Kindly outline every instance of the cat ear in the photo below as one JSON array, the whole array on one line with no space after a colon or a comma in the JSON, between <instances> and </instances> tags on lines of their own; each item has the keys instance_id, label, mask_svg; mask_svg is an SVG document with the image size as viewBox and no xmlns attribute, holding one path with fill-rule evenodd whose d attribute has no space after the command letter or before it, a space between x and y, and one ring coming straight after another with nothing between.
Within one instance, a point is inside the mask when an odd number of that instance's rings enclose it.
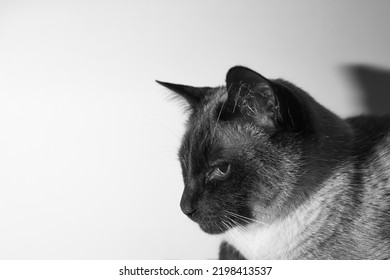
<instances>
[{"instance_id":1,"label":"cat ear","mask_svg":"<svg viewBox=\"0 0 390 280\"><path fill-rule=\"evenodd\" d=\"M168 83L167 82L163 82L156 80L156 82L165 87L171 90L176 93L180 96L185 99L192 109L194 109L199 106L199 105L210 88L206 87L194 87L185 85Z\"/></svg>"},{"instance_id":2,"label":"cat ear","mask_svg":"<svg viewBox=\"0 0 390 280\"><path fill-rule=\"evenodd\" d=\"M229 70L226 77L226 81L228 96L225 114L235 115L239 114L245 117L252 117L257 122L262 125L269 126L274 126L280 116L278 100L271 82L259 74L247 68L240 66L236 66Z\"/></svg>"}]
</instances>

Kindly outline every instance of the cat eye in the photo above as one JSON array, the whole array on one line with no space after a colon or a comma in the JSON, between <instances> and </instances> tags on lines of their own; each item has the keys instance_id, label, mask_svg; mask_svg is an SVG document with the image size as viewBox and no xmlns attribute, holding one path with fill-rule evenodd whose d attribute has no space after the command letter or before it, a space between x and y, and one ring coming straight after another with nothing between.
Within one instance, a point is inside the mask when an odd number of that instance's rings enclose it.
<instances>
[{"instance_id":1,"label":"cat eye","mask_svg":"<svg viewBox=\"0 0 390 280\"><path fill-rule=\"evenodd\" d=\"M209 175L209 179L219 178L223 178L223 177L227 176L230 170L230 164L226 162L222 162L224 163L220 163L214 166L210 174Z\"/></svg>"}]
</instances>

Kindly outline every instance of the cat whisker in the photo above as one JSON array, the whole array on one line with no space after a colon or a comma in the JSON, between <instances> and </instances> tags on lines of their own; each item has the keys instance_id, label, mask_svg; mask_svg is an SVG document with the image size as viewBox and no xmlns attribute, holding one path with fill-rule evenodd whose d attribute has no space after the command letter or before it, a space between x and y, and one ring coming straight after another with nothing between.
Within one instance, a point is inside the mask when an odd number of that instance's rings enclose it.
<instances>
[{"instance_id":1,"label":"cat whisker","mask_svg":"<svg viewBox=\"0 0 390 280\"><path fill-rule=\"evenodd\" d=\"M221 221L224 226L225 226L226 230L228 230L232 227L231 226L230 227L228 223L224 223L226 222L223 220Z\"/></svg>"},{"instance_id":2,"label":"cat whisker","mask_svg":"<svg viewBox=\"0 0 390 280\"><path fill-rule=\"evenodd\" d=\"M264 225L269 226L269 224L259 221L255 219L244 216L241 215L227 210L223 210L224 212L236 217L237 218L247 222L254 222Z\"/></svg>"},{"instance_id":3,"label":"cat whisker","mask_svg":"<svg viewBox=\"0 0 390 280\"><path fill-rule=\"evenodd\" d=\"M231 225L237 226L239 228L245 230L245 228L233 219L230 217L226 215L224 215L226 219L228 219L230 221Z\"/></svg>"},{"instance_id":4,"label":"cat whisker","mask_svg":"<svg viewBox=\"0 0 390 280\"><path fill-rule=\"evenodd\" d=\"M230 222L231 226L232 224L236 225L237 230L235 235L232 231L232 235L239 239L242 244L250 251L254 254L254 259L258 259L260 251L262 254L262 258L268 259L272 259L270 253L265 253L268 252L268 251L265 246L258 247L263 250L259 251L255 251L251 245L252 245L249 240L245 237L248 233L247 229L234 220L228 216L224 215Z\"/></svg>"},{"instance_id":5,"label":"cat whisker","mask_svg":"<svg viewBox=\"0 0 390 280\"><path fill-rule=\"evenodd\" d=\"M238 219L249 224L251 222L246 219L242 217L235 215L236 214L228 211L226 211L224 212L230 215L230 216L236 218L234 219Z\"/></svg>"},{"instance_id":6,"label":"cat whisker","mask_svg":"<svg viewBox=\"0 0 390 280\"><path fill-rule=\"evenodd\" d=\"M224 230L222 226L217 224L218 227L220 231L223 231ZM222 220L222 222L223 222L223 221Z\"/></svg>"},{"instance_id":7,"label":"cat whisker","mask_svg":"<svg viewBox=\"0 0 390 280\"><path fill-rule=\"evenodd\" d=\"M224 216L227 220L227 221L230 226L235 225L237 230L235 231L228 231L228 238L233 239L233 240L236 239L248 249L246 250L253 251L251 244L249 243L250 241L245 237L247 234L246 229L241 225L228 216L224 215ZM253 254L254 252L256 256L256 254L254 251Z\"/></svg>"}]
</instances>

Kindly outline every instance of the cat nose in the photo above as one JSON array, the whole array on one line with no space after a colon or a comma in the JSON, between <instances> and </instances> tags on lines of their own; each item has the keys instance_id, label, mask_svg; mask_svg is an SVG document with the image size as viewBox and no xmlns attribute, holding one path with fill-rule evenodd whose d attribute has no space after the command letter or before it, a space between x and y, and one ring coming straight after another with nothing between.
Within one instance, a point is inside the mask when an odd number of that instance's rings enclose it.
<instances>
[{"instance_id":1,"label":"cat nose","mask_svg":"<svg viewBox=\"0 0 390 280\"><path fill-rule=\"evenodd\" d=\"M184 214L190 217L192 217L198 209L198 205L196 197L196 195L194 195L194 193L188 191L184 191L181 199L180 206L181 209Z\"/></svg>"},{"instance_id":2,"label":"cat nose","mask_svg":"<svg viewBox=\"0 0 390 280\"><path fill-rule=\"evenodd\" d=\"M181 209L184 214L190 217L194 215L192 214L196 214L194 213L197 212L197 209L189 208L183 208Z\"/></svg>"},{"instance_id":3,"label":"cat nose","mask_svg":"<svg viewBox=\"0 0 390 280\"><path fill-rule=\"evenodd\" d=\"M195 212L197 211L198 207L197 208L197 203L194 202L193 197L188 196L185 194L184 193L181 200L180 207L181 209L184 214L190 217L192 217Z\"/></svg>"}]
</instances>

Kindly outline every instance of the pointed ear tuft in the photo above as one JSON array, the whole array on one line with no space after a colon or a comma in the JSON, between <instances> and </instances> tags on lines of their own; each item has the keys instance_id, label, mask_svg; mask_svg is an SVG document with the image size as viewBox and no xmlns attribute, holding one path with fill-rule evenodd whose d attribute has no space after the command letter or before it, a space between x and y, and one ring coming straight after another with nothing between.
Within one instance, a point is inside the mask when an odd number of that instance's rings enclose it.
<instances>
[{"instance_id":1,"label":"pointed ear tuft","mask_svg":"<svg viewBox=\"0 0 390 280\"><path fill-rule=\"evenodd\" d=\"M156 82L165 87L171 90L176 93L180 96L185 99L192 109L194 109L199 105L210 88L206 87L194 87L185 85L169 83L156 80Z\"/></svg>"},{"instance_id":2,"label":"pointed ear tuft","mask_svg":"<svg viewBox=\"0 0 390 280\"><path fill-rule=\"evenodd\" d=\"M275 126L278 119L280 117L277 97L272 86L272 82L250 69L241 66L237 66L230 69L227 74L226 79L228 94L228 99L226 109L227 113L233 115L239 114L245 117L251 117L259 124L267 126Z\"/></svg>"}]
</instances>

